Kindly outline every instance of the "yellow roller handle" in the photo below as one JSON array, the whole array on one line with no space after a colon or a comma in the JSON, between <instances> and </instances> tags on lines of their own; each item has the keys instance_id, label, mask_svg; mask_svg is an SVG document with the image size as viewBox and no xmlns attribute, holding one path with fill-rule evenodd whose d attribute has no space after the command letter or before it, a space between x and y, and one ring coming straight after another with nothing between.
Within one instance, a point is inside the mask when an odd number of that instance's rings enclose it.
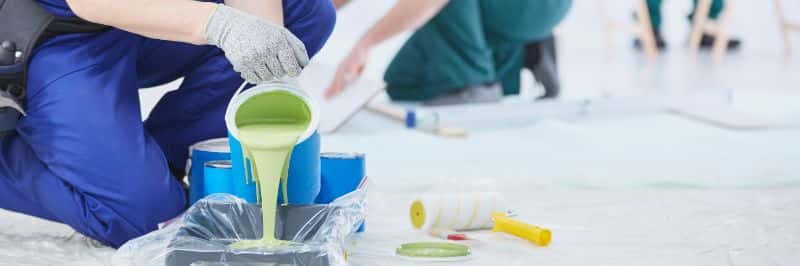
<instances>
[{"instance_id":1,"label":"yellow roller handle","mask_svg":"<svg viewBox=\"0 0 800 266\"><path fill-rule=\"evenodd\" d=\"M498 232L502 232L522 238L541 246L546 246L550 243L552 235L550 230L548 229L535 226L510 218L504 213L496 212L491 215L494 221L494 227L491 231Z\"/></svg>"}]
</instances>

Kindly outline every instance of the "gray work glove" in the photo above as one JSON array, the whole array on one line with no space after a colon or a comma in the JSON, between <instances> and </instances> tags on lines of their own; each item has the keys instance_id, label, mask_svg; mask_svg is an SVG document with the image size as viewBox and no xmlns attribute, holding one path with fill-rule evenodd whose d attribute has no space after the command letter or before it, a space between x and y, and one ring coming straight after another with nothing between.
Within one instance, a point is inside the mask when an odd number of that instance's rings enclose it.
<instances>
[{"instance_id":1,"label":"gray work glove","mask_svg":"<svg viewBox=\"0 0 800 266\"><path fill-rule=\"evenodd\" d=\"M240 73L243 79L252 84L258 84L288 75L294 77L300 74L301 70L307 65L309 61L304 44L286 28L279 26L252 15L224 5L219 5L208 21L205 32L205 37L209 43L222 49L235 70Z\"/></svg>"}]
</instances>

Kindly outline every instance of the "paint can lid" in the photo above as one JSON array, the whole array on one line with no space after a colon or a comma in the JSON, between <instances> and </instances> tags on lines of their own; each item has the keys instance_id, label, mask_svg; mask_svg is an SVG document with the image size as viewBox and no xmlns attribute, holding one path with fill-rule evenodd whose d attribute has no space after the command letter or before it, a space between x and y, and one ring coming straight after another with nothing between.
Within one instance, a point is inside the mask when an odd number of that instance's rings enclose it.
<instances>
[{"instance_id":1,"label":"paint can lid","mask_svg":"<svg viewBox=\"0 0 800 266\"><path fill-rule=\"evenodd\" d=\"M191 158L191 156L195 150L200 151L214 152L221 153L230 153L230 147L228 138L214 138L216 139L211 139L199 142L194 144L189 147L189 154Z\"/></svg>"},{"instance_id":2,"label":"paint can lid","mask_svg":"<svg viewBox=\"0 0 800 266\"><path fill-rule=\"evenodd\" d=\"M448 242L414 242L412 243L405 243L396 249L396 254L400 256L422 258L442 258L465 257L470 255L471 251L470 247L466 245Z\"/></svg>"},{"instance_id":3,"label":"paint can lid","mask_svg":"<svg viewBox=\"0 0 800 266\"><path fill-rule=\"evenodd\" d=\"M361 159L365 158L365 154L364 153L352 152L324 152L320 154L321 158L326 159L341 159L345 160L352 159Z\"/></svg>"},{"instance_id":4,"label":"paint can lid","mask_svg":"<svg viewBox=\"0 0 800 266\"><path fill-rule=\"evenodd\" d=\"M216 161L209 161L204 164L205 167L213 168L230 169L232 168L232 164L230 160L218 160Z\"/></svg>"}]
</instances>

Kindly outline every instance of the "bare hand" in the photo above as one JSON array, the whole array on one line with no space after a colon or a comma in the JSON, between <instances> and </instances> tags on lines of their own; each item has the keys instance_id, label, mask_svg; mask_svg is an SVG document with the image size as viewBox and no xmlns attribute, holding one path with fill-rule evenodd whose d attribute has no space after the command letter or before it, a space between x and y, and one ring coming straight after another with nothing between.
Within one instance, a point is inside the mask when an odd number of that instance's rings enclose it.
<instances>
[{"instance_id":1,"label":"bare hand","mask_svg":"<svg viewBox=\"0 0 800 266\"><path fill-rule=\"evenodd\" d=\"M365 67L368 57L369 49L359 45L356 45L340 64L337 69L336 73L332 82L325 92L325 98L330 99L344 91L349 84L360 77Z\"/></svg>"}]
</instances>

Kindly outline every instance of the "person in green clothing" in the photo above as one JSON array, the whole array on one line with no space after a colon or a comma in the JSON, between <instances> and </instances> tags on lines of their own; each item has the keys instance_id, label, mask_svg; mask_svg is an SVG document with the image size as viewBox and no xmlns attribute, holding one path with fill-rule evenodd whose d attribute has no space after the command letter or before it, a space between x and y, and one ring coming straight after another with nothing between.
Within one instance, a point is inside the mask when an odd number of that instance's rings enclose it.
<instances>
[{"instance_id":1,"label":"person in green clothing","mask_svg":"<svg viewBox=\"0 0 800 266\"><path fill-rule=\"evenodd\" d=\"M662 16L661 11L662 0L646 0L654 33L656 39L657 47L661 50L665 49L667 45L661 33ZM724 9L725 0L713 0L709 12L709 18L716 19ZM712 47L714 42L714 37L707 34L702 34L700 47L708 49ZM741 41L737 39L730 39L728 45L728 49L737 49L741 45ZM689 17L690 22L697 6L698 0L694 0L694 5L693 9ZM637 39L634 44L637 48L641 48L641 42Z\"/></svg>"},{"instance_id":2,"label":"person in green clothing","mask_svg":"<svg viewBox=\"0 0 800 266\"><path fill-rule=\"evenodd\" d=\"M340 64L334 79L325 96L332 97L345 89L347 83L360 75L367 61L370 49L381 42L407 30L417 29L396 55L385 72L386 89L392 100L419 101L431 105L439 105L500 100L505 95L518 93L520 86L520 72L524 65L535 69L538 62L554 63L556 57L549 55L526 57L526 52L548 51L553 49L538 49L539 45L531 45L538 42L552 43L552 30L566 15L571 6L571 0L461 0L457 1L437 0L401 0L363 36ZM338 8L350 1L335 0ZM531 58L539 59L531 64Z\"/></svg>"}]
</instances>

